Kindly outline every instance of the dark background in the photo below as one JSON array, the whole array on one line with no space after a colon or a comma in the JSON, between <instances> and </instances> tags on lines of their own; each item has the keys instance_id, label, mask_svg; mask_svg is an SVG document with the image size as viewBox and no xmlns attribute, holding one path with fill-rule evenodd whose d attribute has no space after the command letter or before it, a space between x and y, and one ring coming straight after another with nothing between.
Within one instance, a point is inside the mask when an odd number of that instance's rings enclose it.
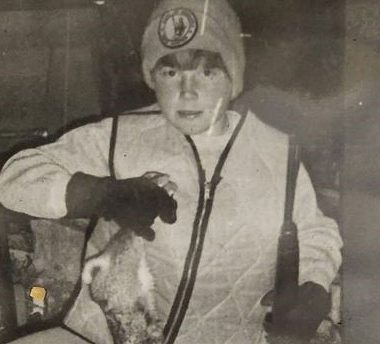
<instances>
[{"instance_id":1,"label":"dark background","mask_svg":"<svg viewBox=\"0 0 380 344\"><path fill-rule=\"evenodd\" d=\"M340 222L345 243L343 275L345 343L377 343L380 336L380 318L378 289L380 249L379 218L380 133L379 98L380 64L380 6L377 0L269 0L263 1L236 0L231 1L242 18L247 54L246 91L236 105L250 105L264 120L285 131L295 131L304 147L304 160L316 187L322 207ZM37 136L18 135L20 131L44 128L53 137L59 131L76 121L91 117L97 118L122 109L131 109L154 102L153 94L143 83L140 70L139 48L142 31L148 18L147 14L154 4L154 0L132 0L106 1L106 6L96 6L86 0L26 0L22 1L2 0L0 6L0 134L0 164L17 149L21 142L44 142ZM24 223L25 218L16 216L16 221Z\"/></svg>"}]
</instances>

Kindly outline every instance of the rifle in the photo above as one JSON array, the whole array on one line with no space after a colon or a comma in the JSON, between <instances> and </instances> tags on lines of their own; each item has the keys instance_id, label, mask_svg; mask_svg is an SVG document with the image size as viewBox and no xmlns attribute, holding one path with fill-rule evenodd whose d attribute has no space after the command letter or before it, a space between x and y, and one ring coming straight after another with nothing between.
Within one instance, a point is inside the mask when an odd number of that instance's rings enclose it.
<instances>
[{"instance_id":1,"label":"rifle","mask_svg":"<svg viewBox=\"0 0 380 344\"><path fill-rule=\"evenodd\" d=\"M284 218L279 239L277 253L277 260L275 282L273 305L272 312L272 323L274 327L281 326L282 321L290 309L296 304L297 300L299 269L299 249L297 227L293 220L293 212L296 184L300 163L300 149L296 142L295 135L289 135L289 141L286 186L285 204L284 211Z\"/></svg>"}]
</instances>

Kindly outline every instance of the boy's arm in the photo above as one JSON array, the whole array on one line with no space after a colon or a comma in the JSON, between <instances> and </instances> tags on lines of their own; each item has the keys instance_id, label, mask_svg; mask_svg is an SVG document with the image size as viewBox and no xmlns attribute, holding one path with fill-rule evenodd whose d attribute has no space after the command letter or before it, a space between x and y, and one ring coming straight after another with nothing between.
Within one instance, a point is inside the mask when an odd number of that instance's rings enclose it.
<instances>
[{"instance_id":1,"label":"boy's arm","mask_svg":"<svg viewBox=\"0 0 380 344\"><path fill-rule=\"evenodd\" d=\"M295 210L294 215L298 228L298 234L300 251L299 280L300 285L309 281L319 284L328 292L332 282L336 276L342 261L341 253L342 241L336 222L333 220L324 216L318 207L315 193L309 177L303 166L301 166L297 183L297 188L295 202Z\"/></svg>"},{"instance_id":2,"label":"boy's arm","mask_svg":"<svg viewBox=\"0 0 380 344\"><path fill-rule=\"evenodd\" d=\"M110 120L106 120L93 124L91 124L72 130L53 143L36 148L22 151L11 158L5 165L0 174L0 203L12 210L28 214L32 216L47 218L59 218L65 216L67 211L65 201L66 187L73 174L78 171L98 176L105 176L109 174L108 167L108 153L111 124Z\"/></svg>"},{"instance_id":3,"label":"boy's arm","mask_svg":"<svg viewBox=\"0 0 380 344\"><path fill-rule=\"evenodd\" d=\"M303 166L301 165L297 182L294 217L295 222L298 228L299 254L299 285L296 303L286 314L282 314L281 320L273 321L271 312L267 314L264 323L264 327L268 335L267 339L270 344L297 343L307 343L315 334L318 327L330 310L331 305L329 293L330 286L336 275L341 263L341 253L342 241L336 223L332 220L323 216L317 205L315 193L308 175Z\"/></svg>"}]
</instances>

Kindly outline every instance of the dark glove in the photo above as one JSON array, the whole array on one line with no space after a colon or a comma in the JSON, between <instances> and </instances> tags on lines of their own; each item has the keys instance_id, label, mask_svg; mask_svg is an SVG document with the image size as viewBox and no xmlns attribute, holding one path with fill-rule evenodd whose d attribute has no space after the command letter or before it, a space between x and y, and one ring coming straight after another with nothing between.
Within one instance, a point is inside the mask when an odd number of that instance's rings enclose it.
<instances>
[{"instance_id":1,"label":"dark glove","mask_svg":"<svg viewBox=\"0 0 380 344\"><path fill-rule=\"evenodd\" d=\"M264 322L264 328L268 334L267 339L270 344L301 344L308 343L315 335L320 324L327 316L331 308L331 301L330 296L323 287L318 284L311 282L307 282L299 287L297 304L279 321L275 325L272 321L272 313L267 313ZM262 304L266 302L268 306L268 301L262 301Z\"/></svg>"},{"instance_id":2,"label":"dark glove","mask_svg":"<svg viewBox=\"0 0 380 344\"><path fill-rule=\"evenodd\" d=\"M148 240L153 240L155 235L154 231L150 227L158 215L162 221L170 224L176 222L176 215L177 203L167 192L164 188L160 187L146 177L140 177L118 180L111 177L97 177L79 172L74 174L68 184L66 191L66 201L67 213L66 217L71 218L88 218L94 215L103 217L107 220L113 220L122 228L132 229L136 234L143 237Z\"/></svg>"}]
</instances>

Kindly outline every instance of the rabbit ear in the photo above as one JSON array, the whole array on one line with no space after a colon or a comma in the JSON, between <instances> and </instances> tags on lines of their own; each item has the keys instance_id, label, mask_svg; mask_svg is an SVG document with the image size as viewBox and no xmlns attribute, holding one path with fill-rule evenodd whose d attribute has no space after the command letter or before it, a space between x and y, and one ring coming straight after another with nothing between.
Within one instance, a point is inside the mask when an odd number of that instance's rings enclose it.
<instances>
[{"instance_id":1,"label":"rabbit ear","mask_svg":"<svg viewBox=\"0 0 380 344\"><path fill-rule=\"evenodd\" d=\"M93 258L90 259L86 262L82 272L82 283L87 285L91 284L94 277L96 273L97 273L101 270L105 270L109 269L110 265L110 256L108 255L103 254L103 255Z\"/></svg>"}]
</instances>

